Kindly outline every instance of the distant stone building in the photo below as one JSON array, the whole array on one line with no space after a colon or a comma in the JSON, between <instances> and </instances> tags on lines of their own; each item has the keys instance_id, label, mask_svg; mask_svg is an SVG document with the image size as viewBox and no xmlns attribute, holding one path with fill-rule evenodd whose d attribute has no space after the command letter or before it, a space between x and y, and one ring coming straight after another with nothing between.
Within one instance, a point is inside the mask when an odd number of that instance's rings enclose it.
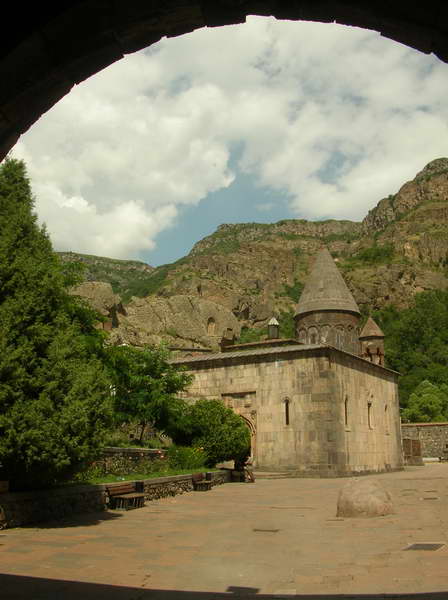
<instances>
[{"instance_id":1,"label":"distant stone building","mask_svg":"<svg viewBox=\"0 0 448 600\"><path fill-rule=\"evenodd\" d=\"M252 434L252 459L257 470L285 471L301 476L330 477L401 469L403 465L397 383L398 374L383 366L384 349L382 332L370 318L359 336L359 309L328 251L324 249L319 252L299 302L296 315L296 340L274 339L278 332L275 321L270 323L270 339L257 343L226 346L219 353L173 360L177 364L183 364L195 377L186 395L190 398L218 398L244 418Z\"/></svg>"}]
</instances>

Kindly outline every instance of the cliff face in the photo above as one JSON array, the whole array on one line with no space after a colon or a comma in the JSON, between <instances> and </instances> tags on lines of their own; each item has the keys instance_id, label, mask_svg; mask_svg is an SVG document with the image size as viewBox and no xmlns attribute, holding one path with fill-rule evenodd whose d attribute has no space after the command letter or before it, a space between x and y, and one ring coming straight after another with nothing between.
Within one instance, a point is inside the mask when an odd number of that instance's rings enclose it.
<instances>
[{"instance_id":1,"label":"cliff face","mask_svg":"<svg viewBox=\"0 0 448 600\"><path fill-rule=\"evenodd\" d=\"M129 335L138 335L140 340L149 340L151 335L166 336L167 327L175 334L167 339L173 344L176 339L208 346L215 343L204 334L207 304L221 307L226 316L217 329L229 328L235 330L242 325L265 325L273 314L294 309L315 254L324 243L330 250L361 309L378 308L391 304L401 307L407 306L413 294L420 291L448 287L448 159L442 158L431 162L411 181L404 184L397 193L382 200L368 214L362 222L340 221L311 222L303 220L286 220L271 224L246 223L220 226L215 233L198 242L187 256L172 264L145 271L145 285L139 295L145 295L145 289L152 293L147 300L134 299L126 308L129 320L120 319ZM161 315L158 322L153 321L148 310ZM108 279L117 277L115 269L109 269ZM195 334L189 332L188 322L195 323ZM174 316L167 320L161 313ZM210 314L217 321L222 317ZM191 303L196 307L192 314Z\"/></svg>"},{"instance_id":2,"label":"cliff face","mask_svg":"<svg viewBox=\"0 0 448 600\"><path fill-rule=\"evenodd\" d=\"M110 342L116 344L126 343L137 346L142 346L148 344L158 344L163 341L173 347L194 348L206 348L219 349L219 343L223 336L231 337L240 335L241 326L235 316L221 305L195 297L180 295L167 298L150 297L144 298L134 298L126 307L126 314L119 317L119 325L110 333Z\"/></svg>"}]
</instances>

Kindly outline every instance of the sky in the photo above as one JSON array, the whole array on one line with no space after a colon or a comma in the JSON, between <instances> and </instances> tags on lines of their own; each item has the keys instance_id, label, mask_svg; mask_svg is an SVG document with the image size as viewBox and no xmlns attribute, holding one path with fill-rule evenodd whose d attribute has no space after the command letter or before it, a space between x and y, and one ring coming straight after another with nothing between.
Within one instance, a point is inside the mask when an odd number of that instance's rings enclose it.
<instances>
[{"instance_id":1,"label":"sky","mask_svg":"<svg viewBox=\"0 0 448 600\"><path fill-rule=\"evenodd\" d=\"M395 192L433 159L448 155L448 66L433 56L425 55L367 30L333 24L279 21L272 18L250 17L245 24L201 30L177 38L165 39L147 49L128 56L79 85L46 114L17 142L12 155L26 161L36 201L35 206L40 222L45 222L56 250L72 251L124 259L139 259L155 266L173 261L188 253L195 242L214 231L221 223L272 222L288 218L361 220L380 199Z\"/></svg>"}]
</instances>

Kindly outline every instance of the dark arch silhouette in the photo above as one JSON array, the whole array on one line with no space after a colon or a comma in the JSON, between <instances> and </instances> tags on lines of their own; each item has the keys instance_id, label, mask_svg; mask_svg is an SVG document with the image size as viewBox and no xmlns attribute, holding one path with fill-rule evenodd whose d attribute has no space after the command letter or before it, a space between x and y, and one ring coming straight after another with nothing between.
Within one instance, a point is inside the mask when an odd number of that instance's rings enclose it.
<instances>
[{"instance_id":1,"label":"dark arch silhouette","mask_svg":"<svg viewBox=\"0 0 448 600\"><path fill-rule=\"evenodd\" d=\"M393 2L373 2L365 0L185 0L181 2L161 0L146 2L139 0L57 0L59 1L8 5L8 16L2 20L0 27L0 161L22 134L76 84L130 53L151 45L164 37L174 37L205 26L212 27L244 22L248 15L274 16L278 19L333 22L375 30L385 36L426 53L433 53L443 61L448 62L448 10L443 0L430 0L414 3L397 0Z\"/></svg>"}]
</instances>

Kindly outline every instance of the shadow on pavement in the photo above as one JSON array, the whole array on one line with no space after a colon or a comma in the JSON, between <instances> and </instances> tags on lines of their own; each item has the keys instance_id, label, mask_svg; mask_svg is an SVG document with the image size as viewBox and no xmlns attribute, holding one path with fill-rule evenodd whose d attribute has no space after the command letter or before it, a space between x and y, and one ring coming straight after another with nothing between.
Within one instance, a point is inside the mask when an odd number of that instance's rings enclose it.
<instances>
[{"instance_id":1,"label":"shadow on pavement","mask_svg":"<svg viewBox=\"0 0 448 600\"><path fill-rule=\"evenodd\" d=\"M5 600L142 600L222 600L235 598L253 600L254 597L261 600L289 599L308 600L339 600L343 599L378 600L448 600L448 592L440 592L409 594L306 594L259 594L257 588L248 588L229 585L227 593L149 589L142 587L138 588L60 580L13 575L0 575L0 599Z\"/></svg>"},{"instance_id":2,"label":"shadow on pavement","mask_svg":"<svg viewBox=\"0 0 448 600\"><path fill-rule=\"evenodd\" d=\"M31 529L35 530L40 529L56 529L70 527L99 525L101 523L105 521L114 520L122 517L124 513L122 512L103 511L99 512L83 513L76 515L71 515L66 517L62 517L56 520L52 520L21 526L21 529Z\"/></svg>"}]
</instances>

